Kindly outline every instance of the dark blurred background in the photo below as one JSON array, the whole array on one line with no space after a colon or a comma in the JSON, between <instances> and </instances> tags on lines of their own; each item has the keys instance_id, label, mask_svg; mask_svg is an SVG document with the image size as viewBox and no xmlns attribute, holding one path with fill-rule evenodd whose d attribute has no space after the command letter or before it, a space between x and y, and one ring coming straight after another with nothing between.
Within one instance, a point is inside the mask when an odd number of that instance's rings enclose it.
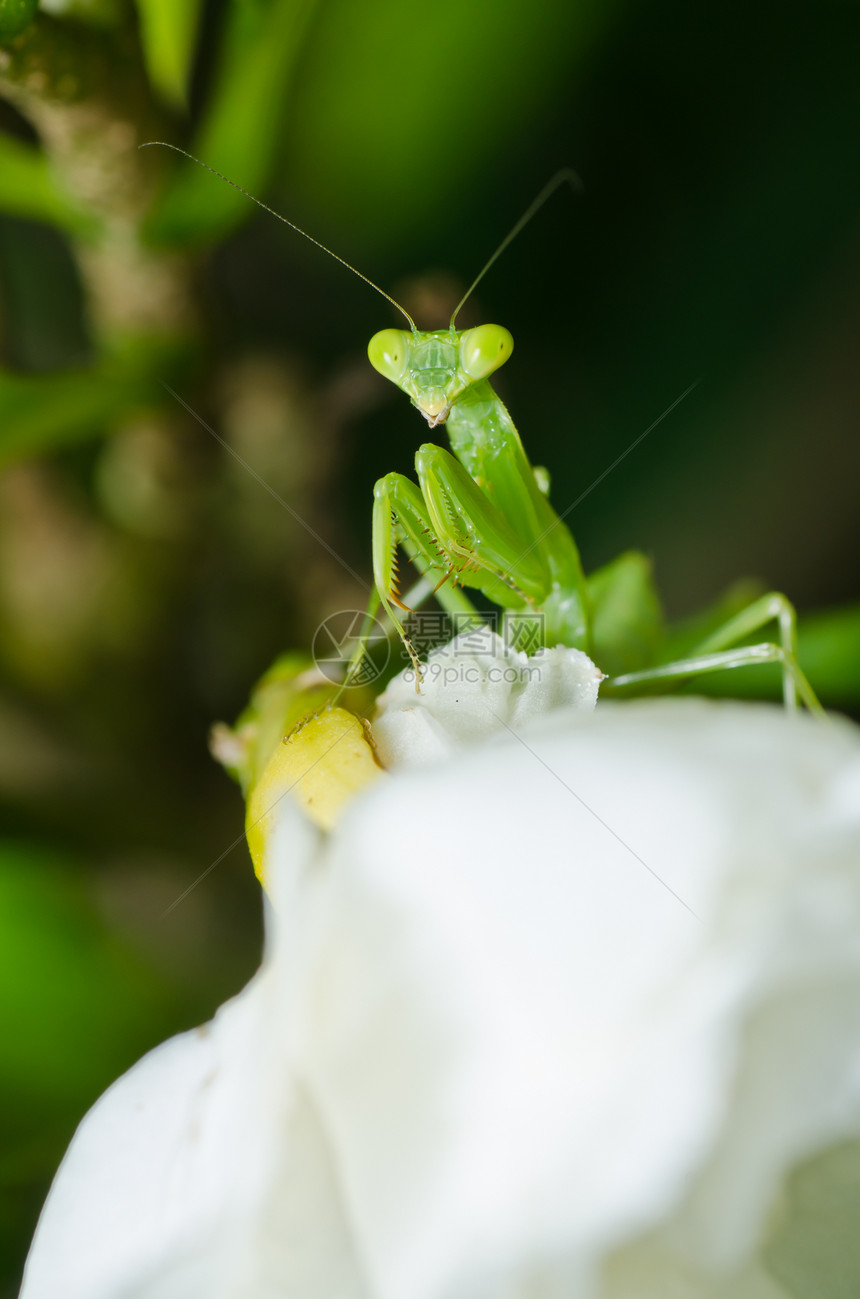
<instances>
[{"instance_id":1,"label":"dark blurred background","mask_svg":"<svg viewBox=\"0 0 860 1299\"><path fill-rule=\"evenodd\" d=\"M826 702L851 712L860 706L858 543L860 252L858 9L853 3L580 0L440 0L425 9L388 0L221 0L54 0L47 15L28 0L0 0L0 1276L0 1295L12 1294L47 1184L83 1111L120 1071L167 1034L202 1021L252 974L259 959L262 907L242 841L175 907L180 896L242 833L241 797L207 753L209 724L237 715L253 682L280 650L305 646L326 613L363 605L368 573L372 482L390 468L408 472L426 430L400 394L367 366L367 338L397 318L366 285L220 181L172 153L135 146L154 137L185 146L322 239L434 328L551 174L568 164L582 177L582 195L559 190L487 276L459 323L494 320L512 329L517 350L498 382L534 461L549 466L558 510L575 500L697 380L698 384L569 515L588 569L633 545L652 555L668 615L684 619L745 576L785 590L801 610L802 658Z\"/></svg>"}]
</instances>

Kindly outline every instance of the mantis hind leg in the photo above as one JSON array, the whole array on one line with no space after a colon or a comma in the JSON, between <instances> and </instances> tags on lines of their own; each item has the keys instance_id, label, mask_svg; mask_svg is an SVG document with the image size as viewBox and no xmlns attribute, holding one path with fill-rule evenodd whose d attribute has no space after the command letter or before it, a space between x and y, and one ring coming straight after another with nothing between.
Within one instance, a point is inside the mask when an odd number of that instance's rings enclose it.
<instances>
[{"instance_id":1,"label":"mantis hind leg","mask_svg":"<svg viewBox=\"0 0 860 1299\"><path fill-rule=\"evenodd\" d=\"M611 678L607 686L620 689L659 680L679 680L717 671L767 662L778 662L782 667L784 703L790 711L796 710L799 697L809 710L821 714L823 710L797 660L796 617L794 608L784 595L776 591L761 597L697 645L687 658ZM739 644L774 620L778 625L779 643L768 642L752 645Z\"/></svg>"}]
</instances>

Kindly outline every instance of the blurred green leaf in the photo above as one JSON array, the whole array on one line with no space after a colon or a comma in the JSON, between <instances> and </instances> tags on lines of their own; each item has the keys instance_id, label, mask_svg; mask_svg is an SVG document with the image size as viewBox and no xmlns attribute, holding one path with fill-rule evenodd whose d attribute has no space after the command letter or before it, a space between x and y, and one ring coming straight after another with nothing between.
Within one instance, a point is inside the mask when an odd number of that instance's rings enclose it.
<instances>
[{"instance_id":1,"label":"blurred green leaf","mask_svg":"<svg viewBox=\"0 0 860 1299\"><path fill-rule=\"evenodd\" d=\"M801 663L814 685L826 698L847 706L860 704L860 604L800 618L799 631L799 656Z\"/></svg>"},{"instance_id":2,"label":"blurred green leaf","mask_svg":"<svg viewBox=\"0 0 860 1299\"><path fill-rule=\"evenodd\" d=\"M149 966L110 935L93 902L90 884L73 863L30 843L0 843L0 1097L0 1285L3 1295L15 1293L18 1276L15 1257L31 1234L50 1179L83 1112L112 1081L175 1027L175 1005L169 989Z\"/></svg>"},{"instance_id":3,"label":"blurred green leaf","mask_svg":"<svg viewBox=\"0 0 860 1299\"><path fill-rule=\"evenodd\" d=\"M85 1102L118 1071L128 1066L148 1040L157 1040L168 1020L169 994L151 969L111 938L93 906L85 878L50 853L28 844L0 844L0 1081L4 1094L16 1093L27 1098L28 1109L50 1104L64 1109Z\"/></svg>"},{"instance_id":4,"label":"blurred green leaf","mask_svg":"<svg viewBox=\"0 0 860 1299\"><path fill-rule=\"evenodd\" d=\"M280 134L284 102L291 83L291 73L317 0L233 0L228 12L221 43L219 65L214 76L212 97L204 121L190 149L196 156L251 192L258 193L265 188ZM221 235L250 211L248 198L189 161L176 171L172 186L167 191L151 220L149 233L156 242L199 242Z\"/></svg>"},{"instance_id":5,"label":"blurred green leaf","mask_svg":"<svg viewBox=\"0 0 860 1299\"><path fill-rule=\"evenodd\" d=\"M28 26L34 17L37 7L37 0L0 0L0 40L4 40L14 38Z\"/></svg>"},{"instance_id":6,"label":"blurred green leaf","mask_svg":"<svg viewBox=\"0 0 860 1299\"><path fill-rule=\"evenodd\" d=\"M663 634L663 622L660 604L653 578L652 564L647 557L636 551L628 551L590 575L587 582L593 609L593 657L602 670L611 676L642 669L654 661Z\"/></svg>"},{"instance_id":7,"label":"blurred green leaf","mask_svg":"<svg viewBox=\"0 0 860 1299\"><path fill-rule=\"evenodd\" d=\"M30 218L48 223L84 237L93 235L98 227L94 216L76 205L62 190L55 180L46 157L39 151L7 135L0 134L0 209L11 215Z\"/></svg>"},{"instance_id":8,"label":"blurred green leaf","mask_svg":"<svg viewBox=\"0 0 860 1299\"><path fill-rule=\"evenodd\" d=\"M148 394L144 381L135 379L123 371L102 369L33 376L0 372L0 466L21 457L38 454L104 432L111 421L138 401L145 401Z\"/></svg>"},{"instance_id":9,"label":"blurred green leaf","mask_svg":"<svg viewBox=\"0 0 860 1299\"><path fill-rule=\"evenodd\" d=\"M172 106L182 108L186 106L188 84L201 10L200 0L137 0L144 56L151 81L157 92Z\"/></svg>"}]
</instances>

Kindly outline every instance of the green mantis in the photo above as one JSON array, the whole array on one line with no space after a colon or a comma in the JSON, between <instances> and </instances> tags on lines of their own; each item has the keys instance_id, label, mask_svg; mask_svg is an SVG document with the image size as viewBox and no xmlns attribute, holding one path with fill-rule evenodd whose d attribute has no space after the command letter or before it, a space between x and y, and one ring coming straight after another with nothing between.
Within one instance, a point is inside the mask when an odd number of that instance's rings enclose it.
<instances>
[{"instance_id":1,"label":"green mantis","mask_svg":"<svg viewBox=\"0 0 860 1299\"><path fill-rule=\"evenodd\" d=\"M797 661L795 613L787 598L776 591L758 598L679 656L662 661L658 647L658 607L646 559L631 551L586 579L572 533L548 500L548 475L530 464L514 422L489 381L514 350L508 329L492 324L457 331L455 321L461 306L496 258L556 187L573 174L564 172L553 178L492 256L455 311L447 329L420 331L402 306L356 271L403 314L410 328L382 330L371 339L367 353L373 366L407 395L432 429L445 425L451 451L430 442L420 445L415 460L417 484L401 474L388 473L375 485L372 521L372 548L375 591L367 618L382 604L402 638L415 668L416 689L420 689L421 669L404 617L412 612L398 586L397 551L402 548L429 582L442 606L452 613L476 612L464 590L476 591L503 610L505 632L516 646L520 630L529 625L529 651L561 644L586 651L608 676L601 692L640 693L703 674L767 661L781 665L785 706L795 710L799 699L814 712L821 708ZM776 626L776 639L746 643L770 623ZM361 661L365 646L360 639L353 656L353 667ZM315 243L319 242L275 212L271 213Z\"/></svg>"},{"instance_id":2,"label":"green mantis","mask_svg":"<svg viewBox=\"0 0 860 1299\"><path fill-rule=\"evenodd\" d=\"M489 376L507 360L514 347L508 330L492 324L458 332L452 325L448 330L427 332L386 329L373 337L368 348L371 364L406 393L432 427L445 422L452 452L427 442L416 453L417 486L402 475L389 473L375 485L373 520L373 562L376 587L385 609L400 627L398 612L406 609L398 593L395 553L400 544L423 570L440 574L435 594L454 611L463 608L458 592L450 600L448 587L473 587L508 612L507 625L516 633L517 619L530 618L539 638L534 648L562 644L587 651L602 668L629 658L627 640L643 639L635 610L652 620L655 604L648 589L650 574L645 558L632 551L586 580L572 534L548 501L546 474L531 466L510 415L489 382ZM777 662L782 666L785 703L795 709L798 695L812 711L821 708L797 661L794 609L784 596L776 592L760 597L693 648L683 659L655 663L608 677L609 690L629 689L756 663ZM740 644L772 621L778 626L778 643ZM617 617L617 607L627 601L630 615Z\"/></svg>"},{"instance_id":3,"label":"green mantis","mask_svg":"<svg viewBox=\"0 0 860 1299\"><path fill-rule=\"evenodd\" d=\"M503 326L485 325L465 331L408 332L390 329L376 334L369 344L369 358L376 369L406 392L432 428L445 422L453 454L429 442L420 446L415 459L418 487L401 474L387 474L374 489L373 540L374 577L381 600L391 616L404 607L398 596L394 565L395 547L401 543L423 570L442 571L435 592L444 599L447 584L473 587L506 611L542 617L539 645L563 644L587 650L590 643L589 599L580 558L571 534L554 512L528 459L512 419L490 385L489 377L511 355L514 340Z\"/></svg>"}]
</instances>

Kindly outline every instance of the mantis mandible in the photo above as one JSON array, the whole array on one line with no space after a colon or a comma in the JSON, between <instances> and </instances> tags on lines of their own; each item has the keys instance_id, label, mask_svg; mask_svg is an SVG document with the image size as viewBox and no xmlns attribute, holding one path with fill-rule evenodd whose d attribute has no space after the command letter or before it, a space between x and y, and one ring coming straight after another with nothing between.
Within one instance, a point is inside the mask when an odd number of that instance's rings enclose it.
<instances>
[{"instance_id":1,"label":"mantis mandible","mask_svg":"<svg viewBox=\"0 0 860 1299\"><path fill-rule=\"evenodd\" d=\"M277 212L177 146L166 145L205 167L346 266L395 306L407 321L409 329L386 328L373 336L367 350L372 366L408 396L432 429L445 424L451 451L429 442L420 445L415 458L417 484L399 473L388 473L375 485L372 524L374 589L368 619L381 602L401 636L415 668L416 689L420 689L421 667L403 620L412 611L399 593L396 550L403 548L422 574L438 575L434 593L443 607L454 613L475 612L462 588L476 590L503 610L509 632L529 619L531 650L561 644L586 651L608 675L603 691L630 693L711 672L767 662L781 665L785 706L796 710L799 698L813 712L822 709L797 660L795 610L784 594L771 592L756 599L680 657L666 661L640 661L634 670L615 670L630 660L629 643L645 640L637 609L656 609L647 559L630 551L586 579L573 535L548 500L548 476L530 464L514 422L488 380L511 356L514 341L508 330L493 323L459 331L454 325L460 309L494 261L560 184L577 178L563 170L549 182L493 254L454 311L447 329L421 331L404 308L355 268ZM750 645L745 642L769 624L776 624L777 638ZM365 647L360 639L352 662L359 663Z\"/></svg>"}]
</instances>

